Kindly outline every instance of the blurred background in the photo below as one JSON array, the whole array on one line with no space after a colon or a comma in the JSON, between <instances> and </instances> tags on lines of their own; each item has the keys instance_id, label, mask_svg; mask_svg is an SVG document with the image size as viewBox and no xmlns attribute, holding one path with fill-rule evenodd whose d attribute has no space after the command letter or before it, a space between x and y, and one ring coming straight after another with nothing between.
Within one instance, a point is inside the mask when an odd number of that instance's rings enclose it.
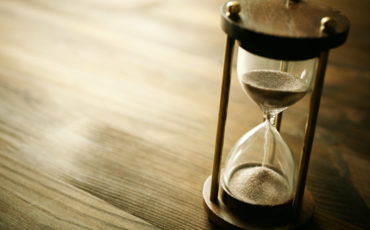
<instances>
[{"instance_id":1,"label":"blurred background","mask_svg":"<svg viewBox=\"0 0 370 230\"><path fill-rule=\"evenodd\" d=\"M219 9L224 1L218 0L188 1L164 0L0 0L0 229L7 229L91 229L125 228L130 229L216 229L208 220L203 208L202 189L204 180L211 174L225 40L225 36L220 27ZM324 89L308 178L308 186L316 201L316 211L308 229L369 229L370 181L370 158L368 149L370 121L370 44L369 1L330 0L314 1L332 6L345 14L352 21L348 41L342 46L330 52ZM262 116L258 108L241 90L234 71L233 75L223 158L241 135L261 122ZM302 142L308 100L308 95L284 114L281 133L298 156Z\"/></svg>"}]
</instances>

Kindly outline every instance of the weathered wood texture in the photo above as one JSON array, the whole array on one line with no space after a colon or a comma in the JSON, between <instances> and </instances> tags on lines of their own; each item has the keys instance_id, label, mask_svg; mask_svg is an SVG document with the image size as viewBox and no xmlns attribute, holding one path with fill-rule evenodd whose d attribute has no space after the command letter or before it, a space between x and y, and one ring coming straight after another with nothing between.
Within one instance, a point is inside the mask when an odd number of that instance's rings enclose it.
<instances>
[{"instance_id":1,"label":"weathered wood texture","mask_svg":"<svg viewBox=\"0 0 370 230\"><path fill-rule=\"evenodd\" d=\"M210 175L212 162L225 36L219 27L219 11L222 1L143 0L139 1L97 0L1 0L0 6L0 229L216 229L209 222L202 205L202 188L204 180ZM308 179L308 186L316 201L317 208L307 229L369 229L370 181L369 133L370 121L370 97L369 4L367 0L324 1L344 12L352 22L349 40L345 45L331 52ZM261 114L256 107L243 93L233 75L224 150L227 152L241 135L261 121ZM296 153L300 149L307 106L307 97L285 112L281 132Z\"/></svg>"}]
</instances>

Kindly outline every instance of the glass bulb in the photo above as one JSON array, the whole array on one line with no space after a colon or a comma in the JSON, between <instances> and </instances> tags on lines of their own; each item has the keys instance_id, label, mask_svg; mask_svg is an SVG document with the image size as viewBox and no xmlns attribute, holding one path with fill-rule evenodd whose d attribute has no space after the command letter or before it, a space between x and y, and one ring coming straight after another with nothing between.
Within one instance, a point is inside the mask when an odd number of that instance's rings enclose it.
<instances>
[{"instance_id":1,"label":"glass bulb","mask_svg":"<svg viewBox=\"0 0 370 230\"><path fill-rule=\"evenodd\" d=\"M297 61L277 60L261 57L250 53L239 47L237 67L238 78L244 91L260 108L266 120L248 132L238 140L228 155L222 175L223 196L225 204L233 208L241 209L251 213L260 213L266 216L290 210L293 200L296 183L297 166L292 152L275 127L275 116L302 98L309 89L316 69L316 59Z\"/></svg>"}]
</instances>

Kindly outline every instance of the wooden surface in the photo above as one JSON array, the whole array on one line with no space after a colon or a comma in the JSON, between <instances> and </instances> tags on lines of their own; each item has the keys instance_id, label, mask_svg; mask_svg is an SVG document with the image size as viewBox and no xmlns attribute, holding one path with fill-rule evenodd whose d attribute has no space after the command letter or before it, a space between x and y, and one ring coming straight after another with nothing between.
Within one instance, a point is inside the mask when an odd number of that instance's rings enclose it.
<instances>
[{"instance_id":1,"label":"wooden surface","mask_svg":"<svg viewBox=\"0 0 370 230\"><path fill-rule=\"evenodd\" d=\"M216 229L208 220L202 204L202 185L211 172L225 37L219 26L219 11L222 1L143 0L139 1L108 0L1 0L0 6L0 229ZM370 181L369 131L370 125L370 70L369 1L324 0L344 13L351 19L350 37L345 45L331 52L308 177L308 186L316 202L314 217L306 229L369 229ZM234 74L232 84L224 150L228 152L238 138L261 121L261 114L256 106L244 95ZM284 113L282 134L294 151L298 153L302 139L307 103L307 97Z\"/></svg>"}]
</instances>

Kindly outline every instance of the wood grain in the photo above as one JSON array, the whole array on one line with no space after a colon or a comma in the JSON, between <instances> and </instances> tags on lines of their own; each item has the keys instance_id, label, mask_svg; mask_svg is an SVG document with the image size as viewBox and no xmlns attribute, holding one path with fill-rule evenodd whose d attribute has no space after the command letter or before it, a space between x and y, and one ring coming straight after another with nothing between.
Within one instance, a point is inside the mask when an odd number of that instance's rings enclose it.
<instances>
[{"instance_id":1,"label":"wood grain","mask_svg":"<svg viewBox=\"0 0 370 230\"><path fill-rule=\"evenodd\" d=\"M0 200L1 214L1 229L61 229L158 229L153 226L140 219L120 210L105 202L89 194L60 181L55 180L23 165L5 156L1 155L0 182L2 192Z\"/></svg>"},{"instance_id":2,"label":"wood grain","mask_svg":"<svg viewBox=\"0 0 370 230\"><path fill-rule=\"evenodd\" d=\"M211 172L225 36L219 26L219 11L222 1L143 0L139 1L95 0L2 0L0 6L0 229L217 229L208 220L202 204L202 185ZM348 43L331 52L307 185L314 196L317 208L307 229L368 229L370 197L370 158L367 144L370 139L369 69L370 57L368 13L370 9L367 1L324 1L344 12L352 20ZM243 93L233 75L224 150L229 151L238 138L261 121L261 112ZM283 136L297 154L301 145L307 105L307 97L284 113L282 128Z\"/></svg>"}]
</instances>

